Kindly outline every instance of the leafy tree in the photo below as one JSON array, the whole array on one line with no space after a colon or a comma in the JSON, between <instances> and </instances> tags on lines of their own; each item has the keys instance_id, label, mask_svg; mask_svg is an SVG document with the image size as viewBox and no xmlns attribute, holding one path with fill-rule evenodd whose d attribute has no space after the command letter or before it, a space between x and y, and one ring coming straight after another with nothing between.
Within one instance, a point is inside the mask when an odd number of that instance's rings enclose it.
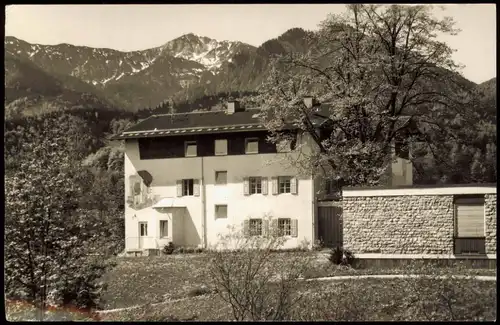
<instances>
[{"instance_id":1,"label":"leafy tree","mask_svg":"<svg viewBox=\"0 0 500 325\"><path fill-rule=\"evenodd\" d=\"M117 251L118 236L114 229L119 229L120 214L119 205L109 212L113 217L102 218L103 213L96 213L82 204L81 197L88 197L88 176L71 153L73 149L68 145L67 132L63 127L37 130L33 129L26 142L19 144L23 152L29 153L20 162L18 168L6 176L5 251L6 292L8 297L21 297L38 306L41 318L48 302L55 304L74 304L80 307L91 308L97 306L100 286L97 281L109 265L107 259L102 256ZM98 258L91 258L97 253Z\"/></svg>"},{"instance_id":2,"label":"leafy tree","mask_svg":"<svg viewBox=\"0 0 500 325\"><path fill-rule=\"evenodd\" d=\"M433 159L443 160L438 149L475 117L467 108L466 104L472 102L473 96L467 91L471 85L453 72L459 68L451 58L452 48L437 39L437 33L454 35L457 31L451 18L438 19L432 15L430 6L411 6L397 5L385 6L356 4L349 6L345 15L331 15L321 25L319 32L315 33L316 44L306 54L294 53L282 56L275 60L273 68L260 90L259 100L263 102L262 120L272 132L271 141L278 142L289 136L279 131L287 124L293 123L299 126L301 132L310 135L319 150L310 154L304 159L294 161L305 171L321 172L321 167L328 167L328 176L342 184L354 185L379 183L391 162L389 153L395 141L405 141L405 147L416 141L416 135L433 151ZM321 101L333 103L326 115L334 122L326 127L327 137L316 133L311 116L316 107L307 108L302 99L306 95L313 95Z\"/></svg>"}]
</instances>

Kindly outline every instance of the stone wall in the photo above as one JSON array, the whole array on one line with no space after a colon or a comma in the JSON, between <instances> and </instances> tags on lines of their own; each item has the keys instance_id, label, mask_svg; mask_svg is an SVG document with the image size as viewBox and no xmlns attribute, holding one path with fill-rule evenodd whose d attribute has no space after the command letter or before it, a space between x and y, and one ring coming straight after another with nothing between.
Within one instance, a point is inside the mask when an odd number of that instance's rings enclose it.
<instances>
[{"instance_id":1,"label":"stone wall","mask_svg":"<svg viewBox=\"0 0 500 325\"><path fill-rule=\"evenodd\" d=\"M402 194L398 195L371 195L361 194L357 196L353 193L343 198L343 226L344 246L357 254L404 254L453 255L454 239L454 207L453 203L454 195L440 195L432 194L426 195L421 193L417 195ZM496 254L496 194L485 194L485 222L486 250L487 254Z\"/></svg>"},{"instance_id":2,"label":"stone wall","mask_svg":"<svg viewBox=\"0 0 500 325\"><path fill-rule=\"evenodd\" d=\"M350 197L344 198L343 205L344 245L356 253L409 254L451 254L453 250L453 235L454 231L453 216L453 196L380 196L378 197Z\"/></svg>"},{"instance_id":3,"label":"stone wall","mask_svg":"<svg viewBox=\"0 0 500 325\"><path fill-rule=\"evenodd\" d=\"M497 217L496 212L496 207L497 199L496 194L485 195L485 216L486 250L487 254L496 254L496 246L497 242L496 235L496 221Z\"/></svg>"}]
</instances>

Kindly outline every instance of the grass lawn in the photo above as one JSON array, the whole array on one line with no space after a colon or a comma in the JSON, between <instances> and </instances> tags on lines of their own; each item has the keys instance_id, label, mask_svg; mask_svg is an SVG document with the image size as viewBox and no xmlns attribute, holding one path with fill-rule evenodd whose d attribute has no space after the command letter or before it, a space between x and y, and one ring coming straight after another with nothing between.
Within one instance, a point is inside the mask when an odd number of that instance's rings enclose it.
<instances>
[{"instance_id":1,"label":"grass lawn","mask_svg":"<svg viewBox=\"0 0 500 325\"><path fill-rule=\"evenodd\" d=\"M496 281L480 281L475 279L431 280L385 279L358 279L335 281L299 281L294 289L294 295L304 295L294 308L290 318L294 320L358 320L443 320L456 319L479 320L496 320ZM105 310L138 306L138 308L99 314L102 321L174 320L233 320L231 307L216 294L210 292L209 284L210 276L206 274L209 257L205 254L180 254L171 256L118 258L116 267L106 274L103 279L108 286L103 296ZM324 252L288 252L273 254L271 258L273 264L269 273L269 278L280 271L293 267L294 263L308 262L308 266L303 276L307 279L344 275L387 274L401 274L409 271L402 269L354 269L332 266ZM446 315L446 305L434 313L426 311L433 306L442 304L442 296L451 293L454 299L452 316ZM446 270L458 275L496 275L496 270L482 269L467 270L455 268ZM12 305L10 311L16 313ZM82 314L78 318L86 317Z\"/></svg>"},{"instance_id":2,"label":"grass lawn","mask_svg":"<svg viewBox=\"0 0 500 325\"><path fill-rule=\"evenodd\" d=\"M296 294L303 294L302 298L293 309L291 319L296 320L345 320L370 321L411 320L418 321L447 319L446 308L436 311L432 314L431 307L439 304L431 301L428 306L421 306L412 300L415 294L404 280L398 279L389 280L385 279L358 279L343 281L339 283L329 282L302 282L297 289ZM158 321L165 320L197 320L201 321L220 320L233 320L230 307L217 294L208 294L178 301L165 303L155 306L145 306L137 309L104 315L100 320L107 321L121 321L144 320ZM468 296L456 303L453 308L454 319L487 320L496 320L496 282L483 282L470 280L461 280L458 286L465 285L477 291L476 302L468 300Z\"/></svg>"},{"instance_id":3,"label":"grass lawn","mask_svg":"<svg viewBox=\"0 0 500 325\"><path fill-rule=\"evenodd\" d=\"M108 287L103 298L105 302L104 306L106 310L146 304L153 304L172 299L184 298L194 294L194 290L198 289L207 284L206 266L209 261L206 254L181 254L176 255L153 257L142 257L122 258L118 259L118 265L103 278ZM351 269L335 267L328 262L326 253L320 252L309 253L298 252L274 253L272 258L279 262L279 268L292 267L292 265L286 265L287 261L293 261L310 259L309 266L304 275L305 278L314 278L341 275L386 274L401 274L403 269ZM495 275L497 270L475 269L473 270L459 270L460 274Z\"/></svg>"}]
</instances>

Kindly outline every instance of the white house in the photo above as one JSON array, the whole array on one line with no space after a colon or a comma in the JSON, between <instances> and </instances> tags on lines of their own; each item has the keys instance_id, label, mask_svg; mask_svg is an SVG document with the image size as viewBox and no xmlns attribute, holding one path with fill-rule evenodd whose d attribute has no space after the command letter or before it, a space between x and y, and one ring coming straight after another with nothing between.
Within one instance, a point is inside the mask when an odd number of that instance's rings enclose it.
<instances>
[{"instance_id":1,"label":"white house","mask_svg":"<svg viewBox=\"0 0 500 325\"><path fill-rule=\"evenodd\" d=\"M314 144L307 135L296 134L295 148L280 148L266 141L267 131L260 123L255 109L243 109L235 102L229 102L226 111L197 112L176 114L154 115L128 129L113 139L124 139L126 148L125 157L125 223L126 251L160 249L171 241L177 246L207 247L217 242L219 234L225 233L230 225L244 227L245 234L252 236L265 232L268 225L262 220L270 215L286 238L285 248L292 248L307 243L310 247L317 238L316 213L321 184L311 176L298 176L297 170L284 163L285 155L299 156L302 151L313 150ZM327 118L318 114L314 119L319 125ZM305 98L306 105L312 105L312 98Z\"/></svg>"}]
</instances>

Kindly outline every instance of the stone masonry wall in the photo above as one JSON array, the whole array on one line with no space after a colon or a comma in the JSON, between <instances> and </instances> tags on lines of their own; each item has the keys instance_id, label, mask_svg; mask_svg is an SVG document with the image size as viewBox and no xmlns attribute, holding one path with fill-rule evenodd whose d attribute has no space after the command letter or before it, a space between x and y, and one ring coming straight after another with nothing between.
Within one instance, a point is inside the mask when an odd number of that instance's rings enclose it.
<instances>
[{"instance_id":1,"label":"stone masonry wall","mask_svg":"<svg viewBox=\"0 0 500 325\"><path fill-rule=\"evenodd\" d=\"M403 195L401 196L350 197L344 197L343 206L343 216L344 246L352 250L354 254L372 253L393 254L453 254L454 218L453 196L421 195L410 196Z\"/></svg>"},{"instance_id":2,"label":"stone masonry wall","mask_svg":"<svg viewBox=\"0 0 500 325\"><path fill-rule=\"evenodd\" d=\"M485 196L485 218L486 240L485 238L486 252L488 254L496 254L496 245L497 241L496 236L496 221L497 217L496 212L496 194L489 194Z\"/></svg>"}]
</instances>

